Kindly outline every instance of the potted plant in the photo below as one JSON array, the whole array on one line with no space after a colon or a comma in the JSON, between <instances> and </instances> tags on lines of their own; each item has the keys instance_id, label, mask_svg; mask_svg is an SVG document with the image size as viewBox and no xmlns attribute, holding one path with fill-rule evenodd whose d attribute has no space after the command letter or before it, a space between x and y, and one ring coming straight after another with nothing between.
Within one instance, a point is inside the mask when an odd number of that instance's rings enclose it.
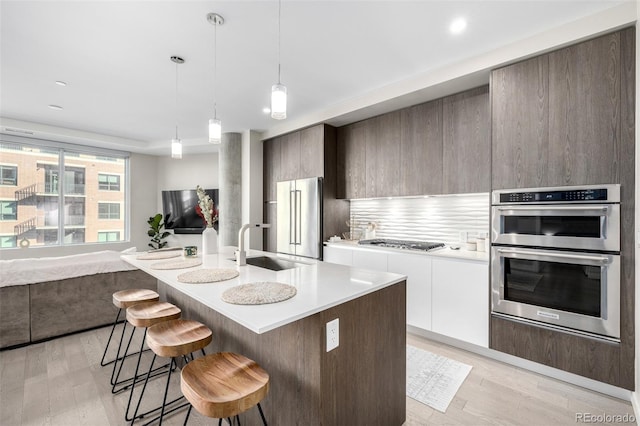
<instances>
[{"instance_id":1,"label":"potted plant","mask_svg":"<svg viewBox=\"0 0 640 426\"><path fill-rule=\"evenodd\" d=\"M163 231L164 225L163 218L162 214L159 213L154 216L149 218L147 222L151 228L148 231L148 236L151 237L151 243L148 244L151 248L156 249L160 249L166 246L167 242L162 240L171 234L167 231Z\"/></svg>"}]
</instances>

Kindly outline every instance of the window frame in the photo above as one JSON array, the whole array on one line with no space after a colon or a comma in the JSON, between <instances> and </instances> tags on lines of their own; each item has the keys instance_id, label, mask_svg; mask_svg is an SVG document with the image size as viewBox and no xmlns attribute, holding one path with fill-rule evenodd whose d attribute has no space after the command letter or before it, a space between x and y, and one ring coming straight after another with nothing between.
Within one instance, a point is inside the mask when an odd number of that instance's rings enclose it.
<instances>
[{"instance_id":1,"label":"window frame","mask_svg":"<svg viewBox=\"0 0 640 426\"><path fill-rule=\"evenodd\" d=\"M119 192L121 191L122 183L121 175L120 174L108 173L98 173L98 190L100 191L104 191ZM100 176L112 177L116 177L117 179L117 189L115 189L111 188L112 184L112 183L107 180L107 188L103 188L100 186L104 184L100 181Z\"/></svg>"},{"instance_id":2,"label":"window frame","mask_svg":"<svg viewBox=\"0 0 640 426\"><path fill-rule=\"evenodd\" d=\"M18 212L17 203L15 200L8 200L2 199L4 200L0 200L0 221L17 221ZM13 203L14 205L14 217L11 219L6 219L5 220L3 211L4 207L3 203Z\"/></svg>"},{"instance_id":3,"label":"window frame","mask_svg":"<svg viewBox=\"0 0 640 426\"><path fill-rule=\"evenodd\" d=\"M98 220L121 220L121 202L98 201ZM101 206L105 206L105 205L109 207L109 211L107 213L107 217L102 217ZM113 213L110 208L114 206L118 206L117 213L117 217L112 217Z\"/></svg>"},{"instance_id":4,"label":"window frame","mask_svg":"<svg viewBox=\"0 0 640 426\"><path fill-rule=\"evenodd\" d=\"M13 186L17 187L18 185L18 165L16 164L0 163L0 185L3 186ZM14 172L15 176L14 183L5 183L4 180L4 169L6 168L10 168L14 169Z\"/></svg>"}]
</instances>

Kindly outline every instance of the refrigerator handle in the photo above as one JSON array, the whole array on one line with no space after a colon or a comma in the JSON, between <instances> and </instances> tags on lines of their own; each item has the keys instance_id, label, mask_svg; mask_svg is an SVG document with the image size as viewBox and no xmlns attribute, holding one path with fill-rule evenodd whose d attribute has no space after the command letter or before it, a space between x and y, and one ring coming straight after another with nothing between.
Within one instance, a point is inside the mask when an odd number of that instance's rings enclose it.
<instances>
[{"instance_id":1,"label":"refrigerator handle","mask_svg":"<svg viewBox=\"0 0 640 426\"><path fill-rule=\"evenodd\" d=\"M301 215L302 215L302 190L296 190L296 198L295 196L296 202L296 238L295 240L297 245L301 245L302 225Z\"/></svg>"},{"instance_id":2,"label":"refrigerator handle","mask_svg":"<svg viewBox=\"0 0 640 426\"><path fill-rule=\"evenodd\" d=\"M296 241L295 236L295 226L296 214L295 210L296 206L295 199L296 201L296 195L294 190L290 191L289 212L290 217L289 222L289 245L295 244Z\"/></svg>"}]
</instances>

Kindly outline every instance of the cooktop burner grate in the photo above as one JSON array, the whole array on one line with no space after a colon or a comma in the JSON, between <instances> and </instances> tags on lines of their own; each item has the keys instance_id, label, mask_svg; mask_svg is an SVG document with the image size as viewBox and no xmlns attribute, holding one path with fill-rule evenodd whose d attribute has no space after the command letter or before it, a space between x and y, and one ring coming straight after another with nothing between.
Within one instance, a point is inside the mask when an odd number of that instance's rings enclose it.
<instances>
[{"instance_id":1,"label":"cooktop burner grate","mask_svg":"<svg viewBox=\"0 0 640 426\"><path fill-rule=\"evenodd\" d=\"M415 250L428 251L445 246L445 243L436 242L418 241L404 240L386 239L376 238L378 239L360 240L357 244L364 245L368 245L380 247L387 247L394 248Z\"/></svg>"}]
</instances>

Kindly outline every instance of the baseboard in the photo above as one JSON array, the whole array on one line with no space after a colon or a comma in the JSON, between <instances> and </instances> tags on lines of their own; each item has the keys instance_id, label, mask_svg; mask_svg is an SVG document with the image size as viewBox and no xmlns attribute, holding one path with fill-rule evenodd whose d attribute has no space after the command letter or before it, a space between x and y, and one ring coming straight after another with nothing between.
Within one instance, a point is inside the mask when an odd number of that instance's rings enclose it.
<instances>
[{"instance_id":1,"label":"baseboard","mask_svg":"<svg viewBox=\"0 0 640 426\"><path fill-rule=\"evenodd\" d=\"M640 419L640 393L636 392L631 392L631 398L630 398L634 413L636 419Z\"/></svg>"},{"instance_id":2,"label":"baseboard","mask_svg":"<svg viewBox=\"0 0 640 426\"><path fill-rule=\"evenodd\" d=\"M498 361L518 367L552 378L576 385L584 388L630 402L634 405L634 410L637 418L638 411L640 408L640 400L637 392L632 392L628 390L551 367L521 358L488 348L479 346L443 335L410 326L407 326L407 331L410 333L487 357ZM636 399L635 404L632 395Z\"/></svg>"}]
</instances>

